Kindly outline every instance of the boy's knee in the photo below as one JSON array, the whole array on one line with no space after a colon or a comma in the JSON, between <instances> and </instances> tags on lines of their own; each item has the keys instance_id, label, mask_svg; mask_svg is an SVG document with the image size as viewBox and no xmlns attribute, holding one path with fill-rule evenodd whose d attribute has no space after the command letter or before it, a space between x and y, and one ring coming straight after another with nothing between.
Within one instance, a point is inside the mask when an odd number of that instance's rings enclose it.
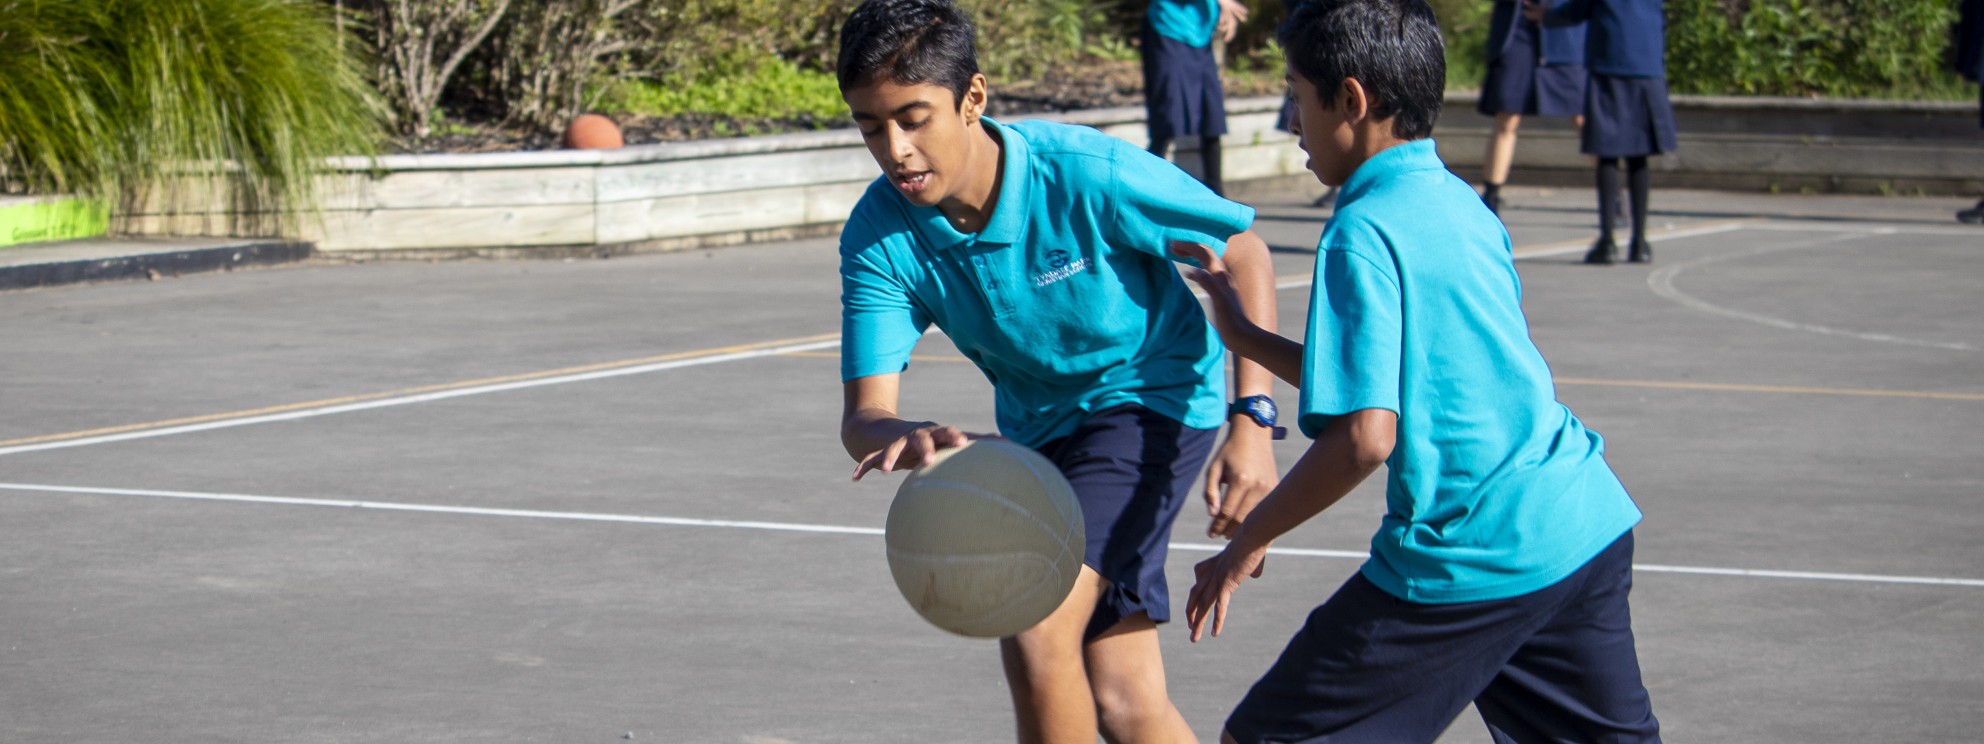
<instances>
[{"instance_id":1,"label":"boy's knee","mask_svg":"<svg viewBox=\"0 0 1984 744\"><path fill-rule=\"evenodd\" d=\"M1169 715L1171 704L1162 674L1130 673L1103 673L1092 675L1090 681L1097 712L1105 730L1120 731L1143 731L1151 721Z\"/></svg>"}]
</instances>

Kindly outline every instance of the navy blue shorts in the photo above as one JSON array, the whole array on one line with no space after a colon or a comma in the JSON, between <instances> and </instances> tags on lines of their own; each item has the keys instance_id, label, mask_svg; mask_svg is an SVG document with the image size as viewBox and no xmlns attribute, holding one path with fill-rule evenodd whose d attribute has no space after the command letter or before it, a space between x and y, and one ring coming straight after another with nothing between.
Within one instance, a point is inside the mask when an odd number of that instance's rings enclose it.
<instances>
[{"instance_id":1,"label":"navy blue shorts","mask_svg":"<svg viewBox=\"0 0 1984 744\"><path fill-rule=\"evenodd\" d=\"M1472 700L1496 742L1603 742L1621 744L1659 741L1659 728L1641 679L1628 610L1633 542L1630 531L1572 575L1537 592L1502 600L1452 604L1421 604L1398 599L1356 574L1311 615L1274 665L1248 693L1225 724L1239 742L1433 742Z\"/></svg>"},{"instance_id":2,"label":"navy blue shorts","mask_svg":"<svg viewBox=\"0 0 1984 744\"><path fill-rule=\"evenodd\" d=\"M1513 18L1506 22L1514 24L1506 48L1491 60L1477 107L1479 113L1491 116L1501 113L1567 117L1583 114L1587 83L1586 69L1581 65L1546 65L1541 62L1539 45L1540 29L1537 23L1519 18ZM1516 3L1497 3L1494 13L1514 15Z\"/></svg>"},{"instance_id":3,"label":"navy blue shorts","mask_svg":"<svg viewBox=\"0 0 1984 744\"><path fill-rule=\"evenodd\" d=\"M1148 133L1152 139L1184 137L1217 137L1227 133L1226 113L1218 66L1210 46L1196 47L1159 34L1146 22L1142 31L1141 48Z\"/></svg>"},{"instance_id":4,"label":"navy blue shorts","mask_svg":"<svg viewBox=\"0 0 1984 744\"><path fill-rule=\"evenodd\" d=\"M1170 602L1164 571L1172 525L1210 453L1217 431L1193 428L1138 405L1123 405L1096 412L1069 436L1054 440L1038 448L1069 479L1081 507L1086 529L1087 552L1083 562L1108 581L1086 631L1084 640L1091 640L1129 616L1142 612L1158 623L1169 621Z\"/></svg>"},{"instance_id":5,"label":"navy blue shorts","mask_svg":"<svg viewBox=\"0 0 1984 744\"><path fill-rule=\"evenodd\" d=\"M1585 113L1586 119L1581 138L1581 153L1604 158L1652 156L1675 151L1677 147L1677 130L1665 80L1661 78L1630 78L1594 73L1589 76Z\"/></svg>"}]
</instances>

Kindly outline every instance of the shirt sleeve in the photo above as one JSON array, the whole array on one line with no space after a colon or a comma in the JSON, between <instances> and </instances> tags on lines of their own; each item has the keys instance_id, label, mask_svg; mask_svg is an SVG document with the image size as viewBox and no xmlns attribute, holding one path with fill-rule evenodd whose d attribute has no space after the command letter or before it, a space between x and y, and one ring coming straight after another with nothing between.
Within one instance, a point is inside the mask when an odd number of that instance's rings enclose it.
<instances>
[{"instance_id":1,"label":"shirt sleeve","mask_svg":"<svg viewBox=\"0 0 1984 744\"><path fill-rule=\"evenodd\" d=\"M840 269L842 282L842 326L841 367L843 382L872 375L901 373L908 365L911 351L931 322L927 314L917 307L902 284L891 274L880 269L873 261L873 254L882 250L880 244L863 250L843 249Z\"/></svg>"},{"instance_id":2,"label":"shirt sleeve","mask_svg":"<svg viewBox=\"0 0 1984 744\"><path fill-rule=\"evenodd\" d=\"M1402 296L1393 265L1377 263L1360 252L1326 246L1318 251L1315 289L1312 294L1306 338L1298 424L1305 435L1317 438L1332 418L1360 410L1377 408L1400 412L1399 388L1402 366Z\"/></svg>"},{"instance_id":3,"label":"shirt sleeve","mask_svg":"<svg viewBox=\"0 0 1984 744\"><path fill-rule=\"evenodd\" d=\"M1547 27L1555 27L1568 26L1589 21L1594 13L1594 3L1590 0L1560 0L1553 5L1548 6L1540 25Z\"/></svg>"},{"instance_id":4,"label":"shirt sleeve","mask_svg":"<svg viewBox=\"0 0 1984 744\"><path fill-rule=\"evenodd\" d=\"M1255 218L1253 208L1221 198L1176 165L1126 143L1120 143L1113 159L1113 172L1107 192L1111 209L1110 226L1112 244L1141 251L1169 260L1190 263L1170 253L1171 241L1200 243L1211 247L1214 253L1223 257L1228 237L1251 228Z\"/></svg>"}]
</instances>

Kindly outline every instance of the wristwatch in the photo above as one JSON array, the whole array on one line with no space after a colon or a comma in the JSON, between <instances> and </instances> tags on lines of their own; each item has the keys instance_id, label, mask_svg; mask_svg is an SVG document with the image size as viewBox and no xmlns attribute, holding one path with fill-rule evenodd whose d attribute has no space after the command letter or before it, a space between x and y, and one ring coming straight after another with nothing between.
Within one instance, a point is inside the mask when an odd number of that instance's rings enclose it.
<instances>
[{"instance_id":1,"label":"wristwatch","mask_svg":"<svg viewBox=\"0 0 1984 744\"><path fill-rule=\"evenodd\" d=\"M1277 425L1278 417L1278 410L1272 399L1266 395L1252 395L1235 400L1229 407L1229 416L1235 414L1245 414L1261 427L1272 429L1273 439L1280 440L1286 436L1286 428Z\"/></svg>"}]
</instances>

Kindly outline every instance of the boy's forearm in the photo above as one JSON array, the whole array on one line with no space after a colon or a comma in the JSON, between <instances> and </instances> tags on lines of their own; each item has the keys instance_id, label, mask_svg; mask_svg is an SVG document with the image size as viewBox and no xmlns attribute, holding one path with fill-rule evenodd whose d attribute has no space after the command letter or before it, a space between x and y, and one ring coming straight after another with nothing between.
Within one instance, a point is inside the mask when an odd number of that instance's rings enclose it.
<instances>
[{"instance_id":1,"label":"boy's forearm","mask_svg":"<svg viewBox=\"0 0 1984 744\"><path fill-rule=\"evenodd\" d=\"M1390 411L1367 409L1336 418L1285 475L1275 489L1254 508L1234 538L1235 549L1245 551L1264 549L1276 539L1335 504L1375 471L1389 455L1395 430L1396 416Z\"/></svg>"},{"instance_id":2,"label":"boy's forearm","mask_svg":"<svg viewBox=\"0 0 1984 744\"><path fill-rule=\"evenodd\" d=\"M918 427L928 425L932 422L913 422L901 418L893 411L876 408L868 408L853 412L842 421L841 434L843 445L850 457L858 461L870 454L882 449Z\"/></svg>"},{"instance_id":3,"label":"boy's forearm","mask_svg":"<svg viewBox=\"0 0 1984 744\"><path fill-rule=\"evenodd\" d=\"M1288 356L1286 349L1276 349L1272 339L1278 339L1278 312L1273 264L1267 245L1257 234L1250 230L1231 237L1224 258L1232 281L1248 320L1262 332L1257 339L1238 339L1242 347L1250 351L1258 349L1264 357L1238 350L1240 359L1235 360L1234 398L1272 394L1272 377L1279 377L1299 386L1301 347L1294 343L1292 374L1283 374L1278 363Z\"/></svg>"},{"instance_id":4,"label":"boy's forearm","mask_svg":"<svg viewBox=\"0 0 1984 744\"><path fill-rule=\"evenodd\" d=\"M1303 344L1279 335L1270 329L1262 328L1229 340L1229 346L1240 356L1291 385L1299 388L1302 381Z\"/></svg>"}]
</instances>

